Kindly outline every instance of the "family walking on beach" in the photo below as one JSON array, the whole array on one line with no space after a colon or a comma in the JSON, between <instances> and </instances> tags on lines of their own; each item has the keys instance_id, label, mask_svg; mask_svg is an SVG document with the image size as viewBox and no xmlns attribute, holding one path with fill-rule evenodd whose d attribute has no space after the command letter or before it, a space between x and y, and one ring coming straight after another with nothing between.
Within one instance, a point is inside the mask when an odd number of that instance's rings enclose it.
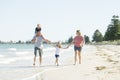
<instances>
[{"instance_id":1,"label":"family walking on beach","mask_svg":"<svg viewBox=\"0 0 120 80\"><path fill-rule=\"evenodd\" d=\"M60 49L66 49L70 47L68 46L72 46L70 45L74 44L74 49L75 53L74 60L75 61L74 66L76 64L77 60L77 56L78 54L79 64L81 64L81 51L83 46L84 40L84 39L81 35L80 31L78 30L76 31L76 35L73 40L66 48L62 48L61 44L62 43L58 42L54 45L51 44L53 43L49 40L45 38L44 37L41 32L41 25L39 24L37 24L37 27L35 29L35 34L32 40L32 41L34 44L34 60L33 65L35 66L36 59L37 55L37 51L39 51L39 58L40 66L42 62L43 48L43 44L42 46L44 40L45 42L50 44L56 48L55 55L56 61L55 59L55 63L58 67L59 65L59 61L58 61L60 53Z\"/></svg>"}]
</instances>

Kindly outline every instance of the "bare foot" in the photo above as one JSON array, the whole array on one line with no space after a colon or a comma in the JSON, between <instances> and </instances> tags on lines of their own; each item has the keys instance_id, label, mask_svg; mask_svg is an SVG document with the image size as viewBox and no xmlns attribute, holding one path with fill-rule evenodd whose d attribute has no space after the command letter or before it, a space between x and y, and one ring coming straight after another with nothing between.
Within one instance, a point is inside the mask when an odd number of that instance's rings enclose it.
<instances>
[{"instance_id":1,"label":"bare foot","mask_svg":"<svg viewBox=\"0 0 120 80\"><path fill-rule=\"evenodd\" d=\"M59 66L59 64L56 65Z\"/></svg>"},{"instance_id":2,"label":"bare foot","mask_svg":"<svg viewBox=\"0 0 120 80\"><path fill-rule=\"evenodd\" d=\"M33 63L33 66L35 66L35 63Z\"/></svg>"},{"instance_id":3,"label":"bare foot","mask_svg":"<svg viewBox=\"0 0 120 80\"><path fill-rule=\"evenodd\" d=\"M72 64L75 65L76 65L76 63Z\"/></svg>"}]
</instances>

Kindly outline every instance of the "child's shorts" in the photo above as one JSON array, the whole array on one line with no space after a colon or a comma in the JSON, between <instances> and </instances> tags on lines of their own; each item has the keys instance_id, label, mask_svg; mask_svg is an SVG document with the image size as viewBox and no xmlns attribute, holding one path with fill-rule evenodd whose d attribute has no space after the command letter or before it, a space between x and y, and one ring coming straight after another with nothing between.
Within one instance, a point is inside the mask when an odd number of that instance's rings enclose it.
<instances>
[{"instance_id":1,"label":"child's shorts","mask_svg":"<svg viewBox=\"0 0 120 80\"><path fill-rule=\"evenodd\" d=\"M59 55L57 54L55 54L55 58L59 58Z\"/></svg>"}]
</instances>

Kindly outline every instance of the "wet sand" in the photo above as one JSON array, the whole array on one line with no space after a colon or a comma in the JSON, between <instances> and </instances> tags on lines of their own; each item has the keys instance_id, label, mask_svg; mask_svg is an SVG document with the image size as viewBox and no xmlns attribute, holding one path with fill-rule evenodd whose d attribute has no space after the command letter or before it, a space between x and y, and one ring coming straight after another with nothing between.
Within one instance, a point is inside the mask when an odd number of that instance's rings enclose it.
<instances>
[{"instance_id":1,"label":"wet sand","mask_svg":"<svg viewBox=\"0 0 120 80\"><path fill-rule=\"evenodd\" d=\"M120 80L120 46L114 45L86 45L83 47L82 54L82 63L80 64L73 65L74 63L74 53L73 48L70 48L65 51L61 54L61 57L62 61L60 62L60 66L58 66L54 65L54 59L52 60L53 64L45 62L48 61L52 59L51 57L48 59L43 61L43 64L40 66L38 65L34 67L33 65L32 67L32 59L30 60L22 61L18 61L15 63L11 63L11 65L7 66L8 65L0 66L0 80L37 80ZM62 58L65 56L66 56L66 58Z\"/></svg>"}]
</instances>

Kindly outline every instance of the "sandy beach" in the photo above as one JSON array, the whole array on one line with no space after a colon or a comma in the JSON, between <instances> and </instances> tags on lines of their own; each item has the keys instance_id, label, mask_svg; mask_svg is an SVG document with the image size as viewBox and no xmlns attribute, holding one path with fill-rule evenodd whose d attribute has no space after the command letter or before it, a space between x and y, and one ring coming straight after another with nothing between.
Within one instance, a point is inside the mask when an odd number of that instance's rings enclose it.
<instances>
[{"instance_id":1,"label":"sandy beach","mask_svg":"<svg viewBox=\"0 0 120 80\"><path fill-rule=\"evenodd\" d=\"M74 52L72 47L66 50L62 50L63 52L60 57L60 66L58 66L58 67L54 65L54 57L51 56L54 55L55 54L50 54L52 55L46 58L45 56L44 59L43 63L41 66L37 65L34 68L32 65L32 57L25 60L17 60L16 62L12 63L9 65L0 65L0 80L120 80L120 46L114 45L86 45L83 47L82 54L82 63L80 64L73 65L74 63Z\"/></svg>"},{"instance_id":2,"label":"sandy beach","mask_svg":"<svg viewBox=\"0 0 120 80\"><path fill-rule=\"evenodd\" d=\"M120 80L120 50L119 52L120 46L108 45L100 45L102 46L96 45L98 46L87 46L83 49L82 54L82 64L73 65L70 63L73 63L73 59L72 57L68 59L68 63L65 64L67 65L63 67L63 66L58 68L58 69L47 71L42 74L38 76L37 77L39 78L35 80ZM86 49L86 48L90 48L91 49Z\"/></svg>"}]
</instances>

